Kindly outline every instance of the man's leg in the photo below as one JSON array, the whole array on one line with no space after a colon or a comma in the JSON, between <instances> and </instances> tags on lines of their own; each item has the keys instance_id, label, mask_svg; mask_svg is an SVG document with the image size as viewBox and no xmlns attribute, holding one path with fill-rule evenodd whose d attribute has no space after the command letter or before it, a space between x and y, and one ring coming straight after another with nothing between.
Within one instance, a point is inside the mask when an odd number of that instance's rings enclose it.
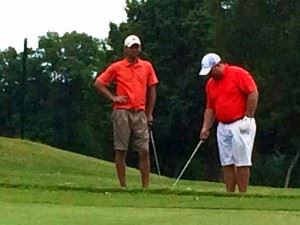
<instances>
[{"instance_id":1,"label":"man's leg","mask_svg":"<svg viewBox=\"0 0 300 225\"><path fill-rule=\"evenodd\" d=\"M226 185L226 188L227 192L235 192L236 180L236 169L234 165L223 166L224 177L224 181Z\"/></svg>"},{"instance_id":2,"label":"man's leg","mask_svg":"<svg viewBox=\"0 0 300 225\"><path fill-rule=\"evenodd\" d=\"M132 112L130 115L130 122L132 130L133 130L132 135L132 146L134 150L138 152L139 158L139 166L141 177L142 187L144 188L148 188L149 184L150 170L150 165L149 144L149 133L146 114L142 111L138 111L136 112Z\"/></svg>"},{"instance_id":3,"label":"man's leg","mask_svg":"<svg viewBox=\"0 0 300 225\"><path fill-rule=\"evenodd\" d=\"M237 167L237 172L236 179L239 190L239 192L246 192L249 183L250 173L250 167L246 166L242 166L244 167Z\"/></svg>"},{"instance_id":4,"label":"man's leg","mask_svg":"<svg viewBox=\"0 0 300 225\"><path fill-rule=\"evenodd\" d=\"M149 151L145 150L141 150L140 152L139 150L139 166L141 175L142 185L143 188L148 188L149 184L150 165L150 162Z\"/></svg>"},{"instance_id":5,"label":"man's leg","mask_svg":"<svg viewBox=\"0 0 300 225\"><path fill-rule=\"evenodd\" d=\"M126 158L130 137L130 129L128 119L128 111L126 110L113 110L112 114L113 126L113 137L114 141L115 157L115 162L116 170L119 181L121 187L126 187Z\"/></svg>"},{"instance_id":6,"label":"man's leg","mask_svg":"<svg viewBox=\"0 0 300 225\"><path fill-rule=\"evenodd\" d=\"M250 168L252 164L252 154L254 142L254 140L256 132L256 126L255 119L251 119L250 129L249 129L247 133L242 133L240 132L240 128L242 121L242 120L238 121L233 128L234 138L233 137L234 149L234 153L235 163L238 165L237 170L236 177L236 181L238 186L239 192L246 192L249 184L250 174Z\"/></svg>"},{"instance_id":7,"label":"man's leg","mask_svg":"<svg viewBox=\"0 0 300 225\"><path fill-rule=\"evenodd\" d=\"M123 150L115 150L115 163L118 179L119 179L119 183L121 187L126 187L126 154L127 152Z\"/></svg>"}]
</instances>

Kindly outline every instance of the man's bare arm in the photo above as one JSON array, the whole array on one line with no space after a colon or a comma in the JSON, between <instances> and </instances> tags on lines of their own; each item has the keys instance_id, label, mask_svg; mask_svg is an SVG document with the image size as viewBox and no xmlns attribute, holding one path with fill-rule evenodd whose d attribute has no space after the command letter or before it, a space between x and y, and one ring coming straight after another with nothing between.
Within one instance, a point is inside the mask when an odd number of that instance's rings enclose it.
<instances>
[{"instance_id":1,"label":"man's bare arm","mask_svg":"<svg viewBox=\"0 0 300 225\"><path fill-rule=\"evenodd\" d=\"M156 100L156 85L151 85L153 86L149 86L147 90L147 95L146 110L146 114L148 119L148 123L149 122L151 123L153 119L153 112Z\"/></svg>"},{"instance_id":2,"label":"man's bare arm","mask_svg":"<svg viewBox=\"0 0 300 225\"><path fill-rule=\"evenodd\" d=\"M113 102L116 103L126 103L128 99L127 96L116 96L111 93L111 92L105 85L101 84L101 82L96 80L95 84L94 84L97 91L99 93L103 95Z\"/></svg>"},{"instance_id":3,"label":"man's bare arm","mask_svg":"<svg viewBox=\"0 0 300 225\"><path fill-rule=\"evenodd\" d=\"M257 107L258 102L259 94L257 90L257 89L255 90L248 95L247 100L246 111L245 116L249 117L251 117L249 118L254 117L255 112Z\"/></svg>"},{"instance_id":4,"label":"man's bare arm","mask_svg":"<svg viewBox=\"0 0 300 225\"><path fill-rule=\"evenodd\" d=\"M209 136L211 127L212 127L215 120L215 114L213 110L207 107L204 113L204 120L202 128L200 132L200 139L202 140L206 140Z\"/></svg>"}]
</instances>

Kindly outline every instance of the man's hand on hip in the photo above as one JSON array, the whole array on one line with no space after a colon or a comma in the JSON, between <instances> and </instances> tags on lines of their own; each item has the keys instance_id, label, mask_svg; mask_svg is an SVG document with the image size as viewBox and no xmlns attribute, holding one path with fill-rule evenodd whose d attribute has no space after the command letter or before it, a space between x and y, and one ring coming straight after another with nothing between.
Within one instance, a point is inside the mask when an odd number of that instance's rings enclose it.
<instances>
[{"instance_id":1,"label":"man's hand on hip","mask_svg":"<svg viewBox=\"0 0 300 225\"><path fill-rule=\"evenodd\" d=\"M128 97L126 96L113 96L112 101L115 103L126 103L128 101Z\"/></svg>"}]
</instances>

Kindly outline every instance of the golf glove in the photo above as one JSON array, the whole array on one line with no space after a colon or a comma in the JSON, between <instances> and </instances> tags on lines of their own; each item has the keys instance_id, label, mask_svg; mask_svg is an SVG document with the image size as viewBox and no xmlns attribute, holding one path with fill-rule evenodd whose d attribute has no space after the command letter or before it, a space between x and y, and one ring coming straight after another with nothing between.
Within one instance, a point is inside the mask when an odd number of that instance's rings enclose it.
<instances>
[{"instance_id":1,"label":"golf glove","mask_svg":"<svg viewBox=\"0 0 300 225\"><path fill-rule=\"evenodd\" d=\"M250 130L251 124L251 120L254 119L246 116L240 121L240 123L239 128L241 133L248 133Z\"/></svg>"}]
</instances>

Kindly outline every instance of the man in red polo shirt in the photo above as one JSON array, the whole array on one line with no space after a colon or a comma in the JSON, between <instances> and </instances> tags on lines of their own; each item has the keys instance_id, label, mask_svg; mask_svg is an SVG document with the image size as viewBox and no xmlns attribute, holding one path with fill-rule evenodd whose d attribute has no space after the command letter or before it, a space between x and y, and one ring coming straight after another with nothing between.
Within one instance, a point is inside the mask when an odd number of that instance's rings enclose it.
<instances>
[{"instance_id":1,"label":"man in red polo shirt","mask_svg":"<svg viewBox=\"0 0 300 225\"><path fill-rule=\"evenodd\" d=\"M257 87L251 75L244 69L239 67L226 64L222 62L220 56L214 53L209 53L203 57L201 64L202 67L199 75L209 75L210 77L206 85L207 102L206 109L204 113L204 120L202 128L200 132L200 139L204 140L208 138L210 129L216 119L219 123L217 129L217 137L220 160L223 168L225 185L228 192L234 192L237 184L239 192L246 192L249 183L252 152L256 130L256 125L254 117L258 101L258 92Z\"/></svg>"},{"instance_id":2,"label":"man in red polo shirt","mask_svg":"<svg viewBox=\"0 0 300 225\"><path fill-rule=\"evenodd\" d=\"M125 58L112 64L102 73L98 77L95 82L95 86L97 91L110 99L113 104L113 110L112 115L116 170L119 181L121 187L126 187L126 157L129 144L131 144L132 149L138 152L139 158L139 166L143 188L147 188L149 184L150 165L149 152L149 141L148 124L151 124L153 120L153 111L156 99L156 87L158 80L152 65L149 61L143 60L138 57L141 51L141 40L135 35L129 35L124 42L124 50ZM115 95L106 87L113 82L115 83Z\"/></svg>"}]
</instances>

